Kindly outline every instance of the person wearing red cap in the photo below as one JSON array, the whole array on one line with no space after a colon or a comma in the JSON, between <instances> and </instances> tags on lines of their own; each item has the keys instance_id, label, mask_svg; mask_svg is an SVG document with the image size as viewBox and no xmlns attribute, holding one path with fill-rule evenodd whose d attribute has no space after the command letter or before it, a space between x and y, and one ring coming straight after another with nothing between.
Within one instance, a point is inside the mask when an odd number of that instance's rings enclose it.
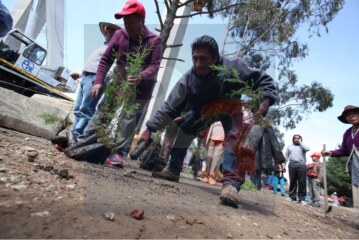
<instances>
[{"instance_id":1,"label":"person wearing red cap","mask_svg":"<svg viewBox=\"0 0 359 240\"><path fill-rule=\"evenodd\" d=\"M307 169L308 185L308 189L310 196L310 200L311 200L310 204L315 207L320 207L320 185L323 175L322 170L321 172L322 167L322 163L320 161L321 153L319 152L315 152L311 154L311 156L313 163L307 164Z\"/></svg>"},{"instance_id":2,"label":"person wearing red cap","mask_svg":"<svg viewBox=\"0 0 359 240\"><path fill-rule=\"evenodd\" d=\"M347 105L344 109L342 113L338 118L338 120L346 124L351 124L352 126L346 130L343 136L342 144L340 148L335 150L323 151L321 155L325 156L340 157L344 157L348 156L348 160L346 166L346 172L350 174L351 178L352 184L353 199L359 199L359 107L351 105ZM354 201L354 207L359 208L359 201Z\"/></svg>"},{"instance_id":3,"label":"person wearing red cap","mask_svg":"<svg viewBox=\"0 0 359 240\"><path fill-rule=\"evenodd\" d=\"M154 85L156 81L157 75L162 57L161 40L159 36L149 30L145 25L145 21L146 13L143 4L135 0L128 0L125 4L121 11L114 15L116 19L123 19L125 28L115 32L113 37L103 55L98 66L94 82L91 93L93 97L97 97L100 93L103 87L106 74L116 59L119 67L118 78L122 81L127 81L132 85L136 86L136 102L140 105L139 109L125 117L121 116L117 126L118 137L116 140L115 154L110 156L104 163L116 166L116 161L121 161L122 155L126 154L129 150L135 133L135 129L145 105L151 98ZM127 54L136 52L139 49L149 48L150 51L145 60L143 68L138 75L132 76L127 76L126 68L128 67L127 58Z\"/></svg>"}]
</instances>

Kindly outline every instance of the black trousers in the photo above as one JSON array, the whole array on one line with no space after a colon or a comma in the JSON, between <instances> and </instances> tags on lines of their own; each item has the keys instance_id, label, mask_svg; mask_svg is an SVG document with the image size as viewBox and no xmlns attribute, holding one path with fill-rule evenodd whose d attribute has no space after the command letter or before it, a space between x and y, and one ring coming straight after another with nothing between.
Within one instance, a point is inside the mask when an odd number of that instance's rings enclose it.
<instances>
[{"instance_id":1,"label":"black trousers","mask_svg":"<svg viewBox=\"0 0 359 240\"><path fill-rule=\"evenodd\" d=\"M289 165L289 178L290 182L289 191L289 197L296 200L298 195L298 200L305 200L306 194L306 165L301 163L294 162L290 162Z\"/></svg>"}]
</instances>

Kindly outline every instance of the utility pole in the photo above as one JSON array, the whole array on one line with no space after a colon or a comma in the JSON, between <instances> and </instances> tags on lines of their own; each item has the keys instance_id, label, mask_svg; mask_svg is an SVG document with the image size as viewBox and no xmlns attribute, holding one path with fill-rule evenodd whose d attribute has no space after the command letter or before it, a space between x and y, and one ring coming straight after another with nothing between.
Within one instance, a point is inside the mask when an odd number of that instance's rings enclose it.
<instances>
[{"instance_id":1,"label":"utility pole","mask_svg":"<svg viewBox=\"0 0 359 240\"><path fill-rule=\"evenodd\" d=\"M176 60L163 59L161 63L161 67L159 70L157 80L158 80L154 88L151 99L149 103L148 109L143 122L140 132L144 131L146 127L145 124L156 112L164 101L176 62ZM189 18L176 18L174 22L173 28L171 30L171 34L167 41L167 45L175 45L183 42L184 37L188 24ZM164 58L177 59L179 51L179 47L165 49L163 56ZM188 15L191 13L193 6L193 1L185 6L178 9L176 13L177 16ZM164 15L166 17L166 11Z\"/></svg>"},{"instance_id":2,"label":"utility pole","mask_svg":"<svg viewBox=\"0 0 359 240\"><path fill-rule=\"evenodd\" d=\"M328 214L331 210L331 205L329 208L328 202L327 189L327 185L326 168L326 156L323 156L323 171L324 187L324 201L325 211L324 215L327 216L327 212ZM326 149L326 144L323 144L323 151L327 150Z\"/></svg>"}]
</instances>

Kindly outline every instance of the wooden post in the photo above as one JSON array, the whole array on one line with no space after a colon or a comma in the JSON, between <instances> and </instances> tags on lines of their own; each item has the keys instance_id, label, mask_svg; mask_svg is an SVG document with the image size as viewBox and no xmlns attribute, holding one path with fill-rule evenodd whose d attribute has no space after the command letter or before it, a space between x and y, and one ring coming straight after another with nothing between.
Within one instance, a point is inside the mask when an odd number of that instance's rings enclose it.
<instances>
[{"instance_id":1,"label":"wooden post","mask_svg":"<svg viewBox=\"0 0 359 240\"><path fill-rule=\"evenodd\" d=\"M323 156L323 171L324 187L324 201L325 211L324 215L326 216L328 212L329 213L331 209L331 207L330 209L328 205L327 186L326 169L326 156ZM326 144L323 144L323 151L327 150L326 149Z\"/></svg>"}]
</instances>

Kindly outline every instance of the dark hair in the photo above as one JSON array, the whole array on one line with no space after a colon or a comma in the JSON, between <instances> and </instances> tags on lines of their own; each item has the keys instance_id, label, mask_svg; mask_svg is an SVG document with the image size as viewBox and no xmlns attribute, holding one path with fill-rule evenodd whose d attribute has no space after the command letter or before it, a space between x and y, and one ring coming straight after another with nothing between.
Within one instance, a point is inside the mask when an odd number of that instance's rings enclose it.
<instances>
[{"instance_id":1,"label":"dark hair","mask_svg":"<svg viewBox=\"0 0 359 240\"><path fill-rule=\"evenodd\" d=\"M213 58L219 58L219 50L218 45L214 38L211 37L207 35L204 35L200 37L195 39L191 45L192 50L192 54L195 49L207 49Z\"/></svg>"},{"instance_id":2,"label":"dark hair","mask_svg":"<svg viewBox=\"0 0 359 240\"><path fill-rule=\"evenodd\" d=\"M294 138L296 137L300 137L301 140L303 141L303 140L302 136L298 134L294 134L292 138L292 142L294 142Z\"/></svg>"}]
</instances>

